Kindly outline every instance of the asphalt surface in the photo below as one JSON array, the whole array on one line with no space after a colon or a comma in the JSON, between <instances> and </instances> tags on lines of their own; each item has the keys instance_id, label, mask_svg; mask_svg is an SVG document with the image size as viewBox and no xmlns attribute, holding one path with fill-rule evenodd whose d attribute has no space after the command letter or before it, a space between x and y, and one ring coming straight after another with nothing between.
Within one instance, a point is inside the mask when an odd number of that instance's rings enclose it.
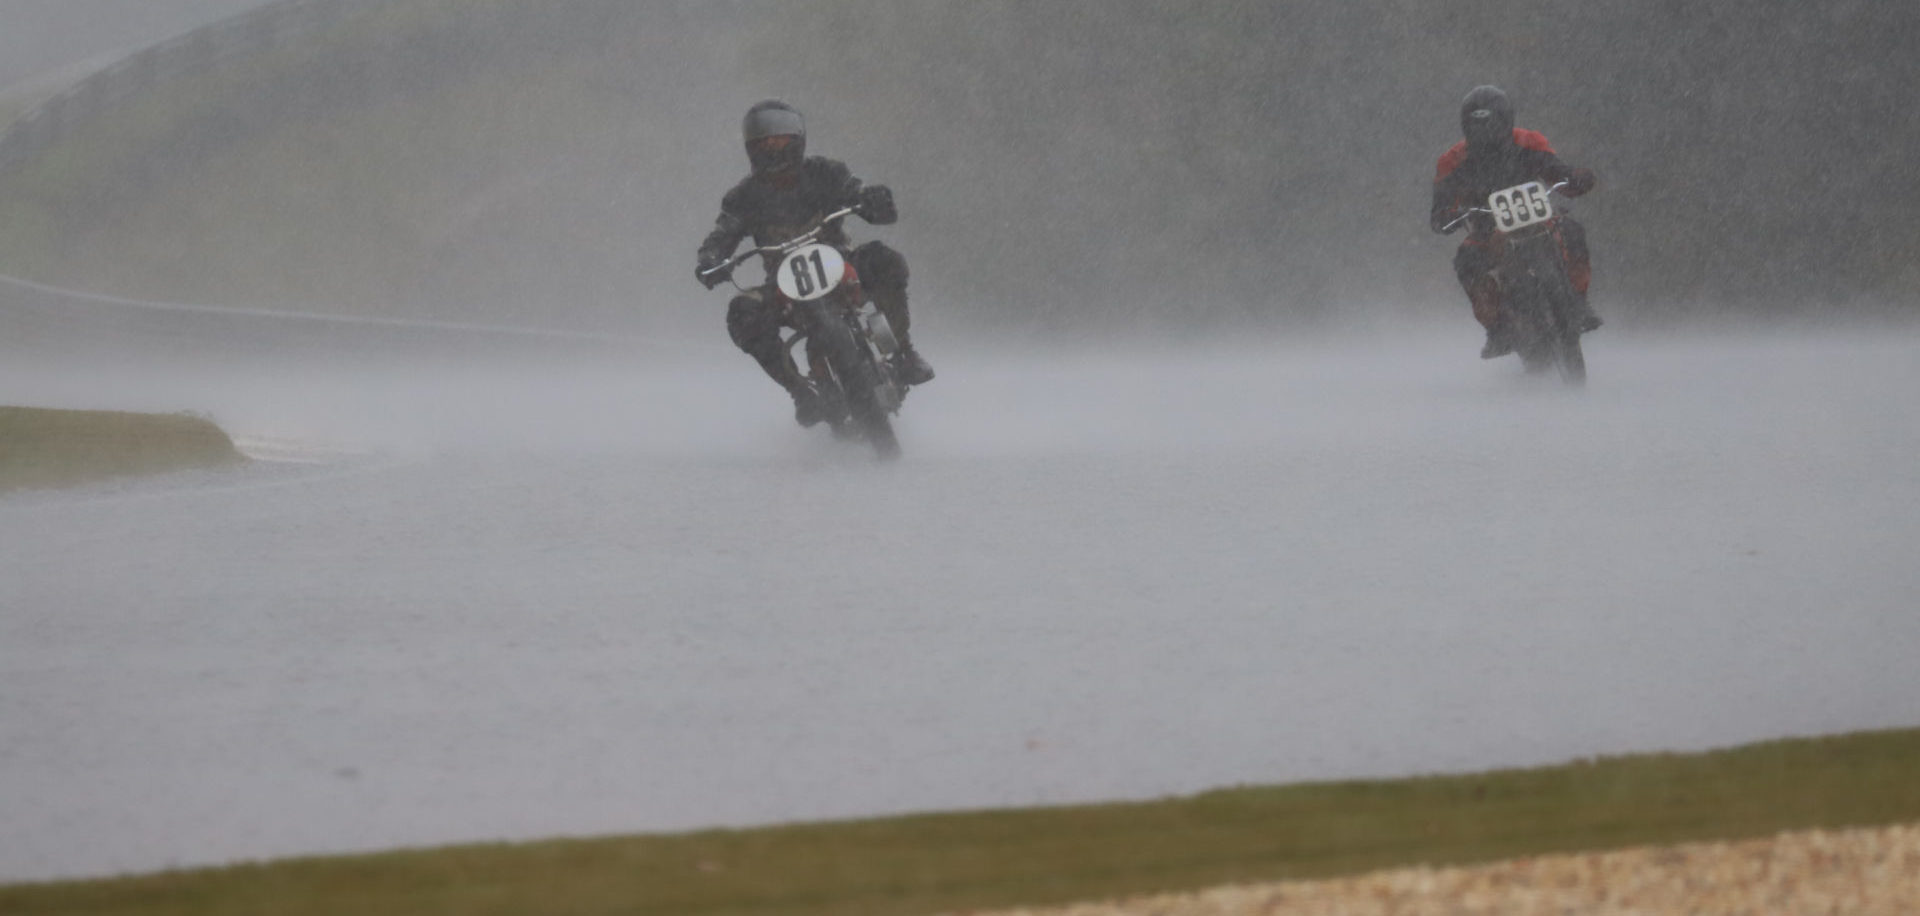
<instances>
[{"instance_id":1,"label":"asphalt surface","mask_svg":"<svg viewBox=\"0 0 1920 916\"><path fill-rule=\"evenodd\" d=\"M395 846L744 825L925 810L1156 797L1228 785L1475 769L1920 723L1920 410L1920 337L1907 333L1633 338L1609 329L1589 342L1593 383L1580 394L1473 357L1474 336L1007 356L957 343L932 350L942 376L910 398L899 426L906 457L892 466L791 423L780 395L740 356L715 347L666 359L388 363L0 361L3 390L32 406L204 411L264 460L243 468L0 498L0 880L34 879Z\"/></svg>"}]
</instances>

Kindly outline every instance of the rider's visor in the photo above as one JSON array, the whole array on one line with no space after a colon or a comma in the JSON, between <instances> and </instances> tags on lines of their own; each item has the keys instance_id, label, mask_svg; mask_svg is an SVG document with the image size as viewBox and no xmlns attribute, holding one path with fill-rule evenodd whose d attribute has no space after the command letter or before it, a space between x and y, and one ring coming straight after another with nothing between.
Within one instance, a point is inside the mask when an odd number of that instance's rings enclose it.
<instances>
[{"instance_id":1,"label":"rider's visor","mask_svg":"<svg viewBox=\"0 0 1920 916\"><path fill-rule=\"evenodd\" d=\"M744 127L744 138L750 141L773 135L804 135L804 122L797 112L780 109L765 109L748 114Z\"/></svg>"}]
</instances>

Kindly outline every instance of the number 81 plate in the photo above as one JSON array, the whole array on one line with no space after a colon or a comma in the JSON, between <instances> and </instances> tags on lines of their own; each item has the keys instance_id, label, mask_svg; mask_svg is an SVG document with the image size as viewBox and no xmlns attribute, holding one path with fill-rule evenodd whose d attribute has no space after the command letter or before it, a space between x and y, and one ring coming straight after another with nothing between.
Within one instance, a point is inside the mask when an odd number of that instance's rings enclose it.
<instances>
[{"instance_id":1,"label":"number 81 plate","mask_svg":"<svg viewBox=\"0 0 1920 916\"><path fill-rule=\"evenodd\" d=\"M1539 182L1530 182L1496 192L1488 197L1488 207L1493 213L1499 231L1508 232L1547 220L1553 215L1553 208L1546 189Z\"/></svg>"},{"instance_id":2,"label":"number 81 plate","mask_svg":"<svg viewBox=\"0 0 1920 916\"><path fill-rule=\"evenodd\" d=\"M797 301L809 301L826 296L839 286L844 275L845 263L839 252L831 246L820 244L811 244L793 251L780 264L776 279L780 291L790 299Z\"/></svg>"}]
</instances>

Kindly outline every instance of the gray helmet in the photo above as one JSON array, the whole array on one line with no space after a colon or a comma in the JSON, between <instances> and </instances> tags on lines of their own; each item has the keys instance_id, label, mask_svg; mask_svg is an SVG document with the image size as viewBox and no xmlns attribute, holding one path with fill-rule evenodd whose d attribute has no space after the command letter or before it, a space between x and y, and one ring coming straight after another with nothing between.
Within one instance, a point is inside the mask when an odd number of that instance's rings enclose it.
<instances>
[{"instance_id":1,"label":"gray helmet","mask_svg":"<svg viewBox=\"0 0 1920 916\"><path fill-rule=\"evenodd\" d=\"M746 114L742 126L743 138L754 175L763 175L781 172L799 164L804 159L806 134L804 119L798 111L786 103L778 100L766 100L753 105ZM795 138L782 148L775 150L756 142L775 135Z\"/></svg>"},{"instance_id":2,"label":"gray helmet","mask_svg":"<svg viewBox=\"0 0 1920 916\"><path fill-rule=\"evenodd\" d=\"M1514 113L1512 105L1506 94L1495 86L1487 85L1475 88L1464 99L1461 106L1461 125L1463 134L1470 148L1499 148L1510 144L1514 127Z\"/></svg>"}]
</instances>

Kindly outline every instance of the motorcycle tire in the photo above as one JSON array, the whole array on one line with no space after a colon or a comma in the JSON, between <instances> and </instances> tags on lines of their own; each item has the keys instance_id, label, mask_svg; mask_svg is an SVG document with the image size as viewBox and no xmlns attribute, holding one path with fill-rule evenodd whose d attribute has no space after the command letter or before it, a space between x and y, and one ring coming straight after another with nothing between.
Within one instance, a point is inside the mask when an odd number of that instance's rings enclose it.
<instances>
[{"instance_id":1,"label":"motorcycle tire","mask_svg":"<svg viewBox=\"0 0 1920 916\"><path fill-rule=\"evenodd\" d=\"M1570 387L1583 387L1586 382L1586 366L1579 333L1575 331L1564 332L1557 350L1555 361L1561 380Z\"/></svg>"},{"instance_id":2,"label":"motorcycle tire","mask_svg":"<svg viewBox=\"0 0 1920 916\"><path fill-rule=\"evenodd\" d=\"M880 378L866 349L858 345L848 324L835 313L817 315L813 333L845 397L851 423L860 436L866 439L881 460L892 460L899 456L900 448L885 406L876 389Z\"/></svg>"},{"instance_id":3,"label":"motorcycle tire","mask_svg":"<svg viewBox=\"0 0 1920 916\"><path fill-rule=\"evenodd\" d=\"M1533 247L1527 251L1534 256L1529 267L1513 272L1525 281L1514 284L1515 301L1522 304L1522 311L1532 317L1524 343L1517 347L1526 373L1543 374L1553 368L1566 386L1576 388L1585 386L1587 373L1579 332L1572 324L1574 294L1557 248L1553 250L1550 259L1542 257L1541 248Z\"/></svg>"},{"instance_id":4,"label":"motorcycle tire","mask_svg":"<svg viewBox=\"0 0 1920 916\"><path fill-rule=\"evenodd\" d=\"M1585 386L1587 375L1584 354L1581 343L1581 332L1573 323L1575 295L1563 271L1557 271L1549 285L1547 301L1551 308L1552 361L1562 382L1568 386L1577 388Z\"/></svg>"}]
</instances>

